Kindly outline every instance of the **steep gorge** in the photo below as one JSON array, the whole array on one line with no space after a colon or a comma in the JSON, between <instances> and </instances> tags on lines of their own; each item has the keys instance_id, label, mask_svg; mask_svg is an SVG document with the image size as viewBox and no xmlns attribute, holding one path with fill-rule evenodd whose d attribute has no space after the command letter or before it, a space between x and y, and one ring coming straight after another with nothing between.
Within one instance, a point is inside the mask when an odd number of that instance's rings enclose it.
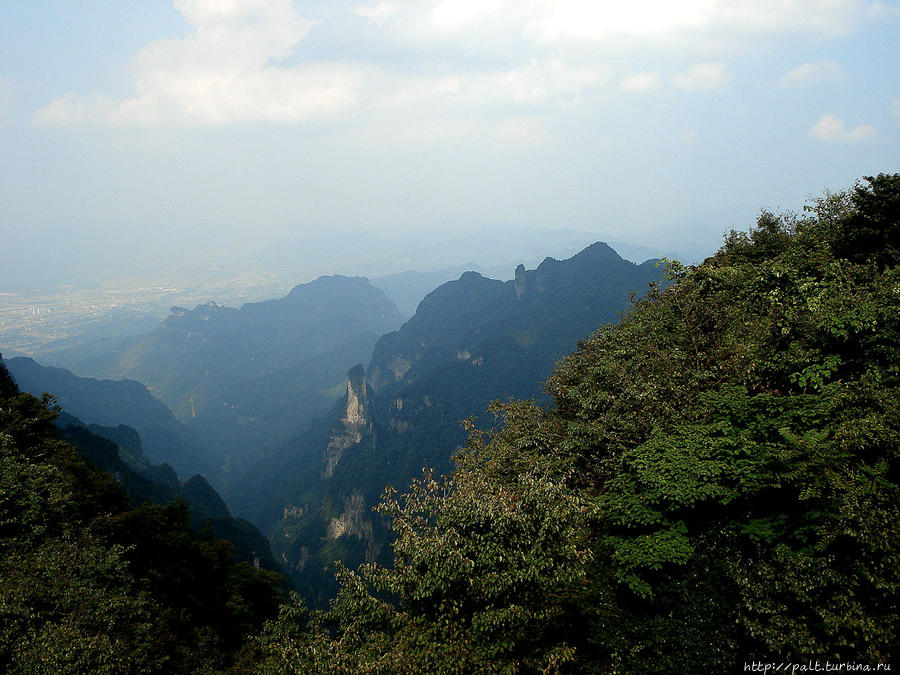
<instances>
[{"instance_id":1,"label":"steep gorge","mask_svg":"<svg viewBox=\"0 0 900 675\"><path fill-rule=\"evenodd\" d=\"M501 282L470 271L433 291L420 304L416 314L397 331L383 335L376 344L367 369L358 364L348 372L344 396L335 405L332 416L321 419L287 445L275 459L255 467L235 506L271 535L273 550L295 582L314 604L324 603L334 589L332 562L340 559L350 566L383 556L388 538L383 521L371 510L387 484L402 490L425 464L444 474L452 468L451 457L467 438L460 421L483 411L493 399L543 398L542 385L558 358L573 350L578 339L605 323L615 322L628 305L632 294L640 295L661 276L655 260L638 265L625 261L604 244L595 244L564 262L548 258L535 270L516 269L515 281Z\"/></svg>"}]
</instances>

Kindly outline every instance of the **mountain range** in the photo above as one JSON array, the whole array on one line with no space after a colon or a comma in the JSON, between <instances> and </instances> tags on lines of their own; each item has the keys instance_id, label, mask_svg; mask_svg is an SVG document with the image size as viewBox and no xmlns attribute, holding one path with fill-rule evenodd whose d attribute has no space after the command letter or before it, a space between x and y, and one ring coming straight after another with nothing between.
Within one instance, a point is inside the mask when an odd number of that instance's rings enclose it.
<instances>
[{"instance_id":1,"label":"mountain range","mask_svg":"<svg viewBox=\"0 0 900 675\"><path fill-rule=\"evenodd\" d=\"M406 322L388 296L364 278L328 277L300 286L282 299L231 308L212 303L175 309L154 331L72 353L99 371L93 379L22 357L0 367L0 672L425 672L737 672L759 664L825 659L840 665L890 663L898 643L900 356L900 175L879 174L813 201L802 215L762 212L748 232L731 231L719 252L693 268L666 259L633 264L598 242L567 259L517 263L494 279L470 269L426 293ZM400 274L394 280L410 305L432 279ZM301 594L289 594L279 568Z\"/></svg>"},{"instance_id":2,"label":"mountain range","mask_svg":"<svg viewBox=\"0 0 900 675\"><path fill-rule=\"evenodd\" d=\"M285 446L279 454L258 464L236 488L226 493L233 508L270 534L273 550L304 594L314 603L324 603L334 587L332 561L338 559L350 565L380 558L387 542L386 528L370 511L387 484L402 489L427 465L442 473L452 468L451 457L466 441L462 420L483 413L492 400L514 398L544 399L542 384L559 358L573 350L579 340L602 324L615 323L632 299L660 280L661 269L655 260L636 265L620 258L609 246L598 242L565 261L547 258L533 271L520 266L506 283L470 271L432 291L419 305L415 315L398 330L381 336L366 367L355 365L347 374L344 393L329 416L322 417Z\"/></svg>"},{"instance_id":3,"label":"mountain range","mask_svg":"<svg viewBox=\"0 0 900 675\"><path fill-rule=\"evenodd\" d=\"M216 466L210 460L208 451L198 436L175 418L171 411L162 403L151 395L147 388L138 381L126 379L118 380L86 378L80 377L63 368L44 366L27 357L16 357L6 361L6 366L22 390L35 394L52 393L61 407L69 414L88 423L108 427L123 425L133 428L141 437L142 451L150 462L170 465L181 476L210 472Z\"/></svg>"},{"instance_id":4,"label":"mountain range","mask_svg":"<svg viewBox=\"0 0 900 675\"><path fill-rule=\"evenodd\" d=\"M401 325L401 315L383 292L359 277L330 276L297 286L282 298L230 308L209 301L191 310L175 306L159 328L141 336L102 343L95 352L85 348L54 355L55 361L79 373L104 378L130 378L143 383L156 399L165 404L188 430L205 441L204 473L221 486L234 476L236 472L265 453L266 448L278 446L317 415L327 411L338 394L348 363L367 358L380 335ZM168 460L180 471L180 461Z\"/></svg>"},{"instance_id":5,"label":"mountain range","mask_svg":"<svg viewBox=\"0 0 900 675\"><path fill-rule=\"evenodd\" d=\"M42 367L30 359L11 359L9 369L27 391L53 391L65 411L101 428L96 432L115 441L125 455L134 444L127 433L109 431L124 424L137 430L148 460L171 465L181 476L203 473L206 479L192 478L176 488L205 494L214 514L225 505L268 535L274 556L313 604L323 604L334 590L333 560L352 564L383 557L388 539L387 528L370 510L387 484L402 489L427 465L444 474L452 468L452 456L467 440L461 421L484 412L491 401L512 398L546 400L542 385L558 360L602 324L613 323L662 273L657 260L633 264L599 241L564 261L548 257L530 270L522 264L501 274L506 282L470 270L428 292L407 322L385 292L361 277L330 276L299 285L282 298L230 308L210 302L190 309L175 307L156 331L61 355L76 367L115 381L80 378L62 369ZM402 274L378 280L395 296L410 304L431 283L454 270L447 268L435 276ZM207 479L225 496L220 506L218 500Z\"/></svg>"},{"instance_id":6,"label":"mountain range","mask_svg":"<svg viewBox=\"0 0 900 675\"><path fill-rule=\"evenodd\" d=\"M236 560L277 571L280 567L273 558L268 542L258 529L246 520L233 518L223 499L201 474L195 474L182 482L169 463L154 464L144 453L144 442L138 430L120 422L137 421L138 425L149 430L154 443L177 442L183 432L166 407L153 399L141 384L131 381L101 381L77 377L65 370L42 366L29 358L14 358L7 362L0 359L4 375L11 376L13 384L6 386L9 391L20 390L37 395L56 390L55 399L60 408L56 422L59 437L75 446L83 457L96 467L109 474L124 488L134 506L145 504L166 505L178 499L184 499L191 517L191 526L198 532L208 528L215 537L231 542ZM196 446L179 445L181 451L196 452ZM90 424L72 413L76 411Z\"/></svg>"}]
</instances>

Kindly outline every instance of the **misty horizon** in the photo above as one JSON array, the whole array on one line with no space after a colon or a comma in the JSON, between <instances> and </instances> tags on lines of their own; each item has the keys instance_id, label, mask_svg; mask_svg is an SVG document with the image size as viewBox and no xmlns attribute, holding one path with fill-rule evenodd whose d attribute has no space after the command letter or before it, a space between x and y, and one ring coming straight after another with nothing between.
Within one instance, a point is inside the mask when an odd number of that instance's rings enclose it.
<instances>
[{"instance_id":1,"label":"misty horizon","mask_svg":"<svg viewBox=\"0 0 900 675\"><path fill-rule=\"evenodd\" d=\"M633 6L501 1L490 3L334 3L244 0L216 7L194 0L159 1L115 8L79 3L19 3L7 9L0 31L0 138L3 150L0 292L98 283L127 274L170 274L174 269L248 271L268 248L284 254L336 233L399 248L494 229L562 229L588 233L591 239L647 246L699 259L719 246L724 232L749 228L760 208L799 211L808 197L847 187L860 176L897 168L900 121L900 64L895 37L900 11L896 2L756 4L690 3L677 7L650 0ZM296 283L328 272L378 274L401 270L372 261L329 260L323 255L292 272Z\"/></svg>"}]
</instances>

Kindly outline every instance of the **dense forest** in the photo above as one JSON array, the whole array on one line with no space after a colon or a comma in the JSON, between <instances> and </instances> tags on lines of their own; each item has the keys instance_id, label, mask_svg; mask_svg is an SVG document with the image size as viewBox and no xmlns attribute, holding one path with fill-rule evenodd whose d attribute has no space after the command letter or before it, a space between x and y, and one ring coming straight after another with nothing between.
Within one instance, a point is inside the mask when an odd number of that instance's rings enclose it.
<instances>
[{"instance_id":1,"label":"dense forest","mask_svg":"<svg viewBox=\"0 0 900 675\"><path fill-rule=\"evenodd\" d=\"M231 665L245 638L277 609L280 575L234 560L231 543L191 528L191 515L185 498L161 505L146 502L133 507L122 484L84 458L53 424L58 412L51 399L20 393L4 367L0 366L0 671L14 673L47 673L208 672ZM109 441L70 425L64 435L81 449L91 447L96 460Z\"/></svg>"},{"instance_id":2,"label":"dense forest","mask_svg":"<svg viewBox=\"0 0 900 675\"><path fill-rule=\"evenodd\" d=\"M801 215L763 212L749 232L730 232L718 253L694 268L667 262L668 283L656 285L617 324L603 326L560 362L546 385L550 404L511 400L492 404L485 417L464 420L469 440L446 476L428 469L410 486L387 487L377 511L392 522L392 563L338 567L339 592L328 610L309 610L300 596L279 594L277 575L234 560L228 543L192 529L186 503L132 505L122 487L59 437L52 400L23 394L0 366L0 668L10 672L511 673L739 673L750 661L891 663L898 640L900 565L900 175L879 175L813 201Z\"/></svg>"},{"instance_id":3,"label":"dense forest","mask_svg":"<svg viewBox=\"0 0 900 675\"><path fill-rule=\"evenodd\" d=\"M719 253L693 270L670 265L672 284L640 301L620 324L601 329L561 363L547 386L556 404L545 410L525 401L496 405L497 428L473 432L454 472L442 479L427 473L406 494L388 491L379 509L394 522L393 564L340 571L341 590L329 613L306 613L300 605L289 606L265 632L260 646L271 672L733 672L750 660L826 659L890 662L896 641L900 552L897 445L900 422L898 299L900 240L900 176L880 175L843 194L826 195L800 216L762 213L750 234L731 233Z\"/></svg>"},{"instance_id":4,"label":"dense forest","mask_svg":"<svg viewBox=\"0 0 900 675\"><path fill-rule=\"evenodd\" d=\"M413 318L379 339L365 368L360 363L347 374L345 393L332 413L306 429L274 455L258 463L226 497L235 510L269 534L274 555L283 563L286 573L310 606L324 609L337 590L333 560L354 568L362 562L390 562L388 521L371 512L386 485L407 486L426 464L441 475L453 469L451 458L468 438L459 421L499 399L538 397L557 360L574 350L578 341L601 324L614 323L630 306L631 293L644 293L651 282L661 279L656 259L638 265L625 260L606 244L596 243L564 261L547 258L533 270L517 269L515 280L501 281L470 272L433 290L421 301Z\"/></svg>"}]
</instances>

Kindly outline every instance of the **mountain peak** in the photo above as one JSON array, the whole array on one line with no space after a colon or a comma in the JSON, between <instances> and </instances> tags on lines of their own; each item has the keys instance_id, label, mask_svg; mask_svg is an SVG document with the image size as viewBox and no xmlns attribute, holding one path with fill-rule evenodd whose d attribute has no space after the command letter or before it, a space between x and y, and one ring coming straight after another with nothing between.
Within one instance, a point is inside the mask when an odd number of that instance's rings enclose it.
<instances>
[{"instance_id":1,"label":"mountain peak","mask_svg":"<svg viewBox=\"0 0 900 675\"><path fill-rule=\"evenodd\" d=\"M322 275L311 281L294 286L288 294L288 297L295 296L315 289L326 288L336 288L365 287L370 286L369 278L360 276L348 276L336 274L334 275Z\"/></svg>"},{"instance_id":2,"label":"mountain peak","mask_svg":"<svg viewBox=\"0 0 900 675\"><path fill-rule=\"evenodd\" d=\"M521 298L525 293L527 282L526 268L523 264L519 264L514 271L514 285L517 298Z\"/></svg>"},{"instance_id":3,"label":"mountain peak","mask_svg":"<svg viewBox=\"0 0 900 675\"><path fill-rule=\"evenodd\" d=\"M616 251L604 242L598 241L587 247L572 258L589 258L593 260L601 260L603 259L618 260L622 259Z\"/></svg>"},{"instance_id":4,"label":"mountain peak","mask_svg":"<svg viewBox=\"0 0 900 675\"><path fill-rule=\"evenodd\" d=\"M473 271L466 271L460 276L459 281L472 281L484 278L480 273Z\"/></svg>"}]
</instances>

